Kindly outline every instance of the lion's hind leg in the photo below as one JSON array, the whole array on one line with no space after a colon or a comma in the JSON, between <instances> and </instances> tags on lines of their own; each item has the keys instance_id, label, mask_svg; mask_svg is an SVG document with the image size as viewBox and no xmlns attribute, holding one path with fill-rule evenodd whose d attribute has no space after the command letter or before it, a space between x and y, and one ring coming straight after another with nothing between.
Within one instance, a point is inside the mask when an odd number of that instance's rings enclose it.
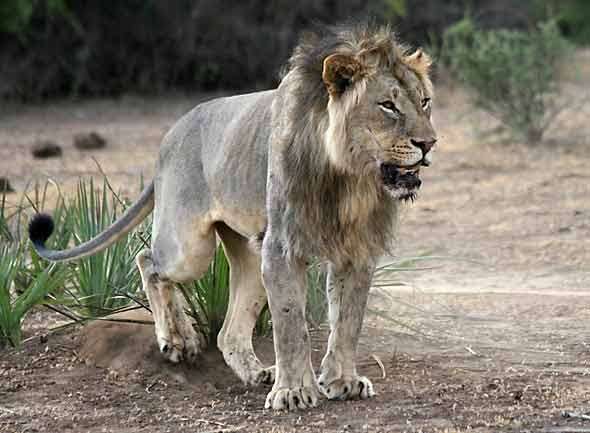
<instances>
[{"instance_id":1,"label":"lion's hind leg","mask_svg":"<svg viewBox=\"0 0 590 433\"><path fill-rule=\"evenodd\" d=\"M261 272L260 256L252 251L248 244L248 240L235 232L223 223L217 223L216 229L222 241L230 266L230 299L225 320L217 339L218 346L227 363L243 382L248 384L269 383L274 382L274 368L264 368L254 351L252 343L252 334L259 315L266 302L266 293L262 283Z\"/></svg>"},{"instance_id":2,"label":"lion's hind leg","mask_svg":"<svg viewBox=\"0 0 590 433\"><path fill-rule=\"evenodd\" d=\"M163 356L168 360L175 363L185 360L192 363L205 345L203 336L194 330L192 321L185 311L187 306L186 301L180 290L176 287L176 283L200 278L207 269L215 249L215 238L213 230L205 237L174 243L177 248L170 248L170 242L165 245L156 238L153 251L144 250L137 256L136 261L142 277L143 287L148 299L155 324L155 332L159 348ZM167 235L168 239L174 238Z\"/></svg>"}]
</instances>

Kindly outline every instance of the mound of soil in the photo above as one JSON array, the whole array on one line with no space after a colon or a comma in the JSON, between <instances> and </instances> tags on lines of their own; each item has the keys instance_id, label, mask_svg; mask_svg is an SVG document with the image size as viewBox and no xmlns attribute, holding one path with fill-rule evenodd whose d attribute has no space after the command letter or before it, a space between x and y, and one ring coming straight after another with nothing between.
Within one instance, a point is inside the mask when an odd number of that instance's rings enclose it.
<instances>
[{"instance_id":1,"label":"mound of soil","mask_svg":"<svg viewBox=\"0 0 590 433\"><path fill-rule=\"evenodd\" d=\"M215 390L238 384L237 379L226 364L220 352L213 349L203 352L197 361L198 368L183 363L176 365L167 362L159 353L153 324L131 323L125 321L149 322L153 320L149 312L142 309L118 314L108 317L116 321L95 321L81 330L82 343L79 353L80 358L88 365L103 368L121 375L129 375L139 371L148 376L157 376L167 381L172 381L179 384L186 384L203 386L210 390Z\"/></svg>"}]
</instances>

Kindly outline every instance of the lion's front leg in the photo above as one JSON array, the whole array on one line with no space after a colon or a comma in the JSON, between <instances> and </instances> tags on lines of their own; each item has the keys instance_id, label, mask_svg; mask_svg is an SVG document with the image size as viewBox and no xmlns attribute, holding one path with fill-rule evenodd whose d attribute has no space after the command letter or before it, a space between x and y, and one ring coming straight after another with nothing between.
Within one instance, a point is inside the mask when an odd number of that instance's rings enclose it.
<instances>
[{"instance_id":1,"label":"lion's front leg","mask_svg":"<svg viewBox=\"0 0 590 433\"><path fill-rule=\"evenodd\" d=\"M368 297L369 288L374 266L350 267L343 269L336 269L332 264L329 270L327 288L329 303L329 319L331 331L329 338L327 352L322 361L319 382L321 389L328 398L334 400L342 400L358 398L365 399L375 395L372 384L366 377L357 375L355 360L356 350Z\"/></svg>"},{"instance_id":2,"label":"lion's front leg","mask_svg":"<svg viewBox=\"0 0 590 433\"><path fill-rule=\"evenodd\" d=\"M288 262L283 253L281 245L267 234L263 246L263 278L273 319L273 332L276 361L276 375L273 387L267 397L265 407L278 410L285 409L291 410L302 409L316 406L321 395L311 363L311 356L310 340L305 317L306 295L306 281L305 264L301 259Z\"/></svg>"}]
</instances>

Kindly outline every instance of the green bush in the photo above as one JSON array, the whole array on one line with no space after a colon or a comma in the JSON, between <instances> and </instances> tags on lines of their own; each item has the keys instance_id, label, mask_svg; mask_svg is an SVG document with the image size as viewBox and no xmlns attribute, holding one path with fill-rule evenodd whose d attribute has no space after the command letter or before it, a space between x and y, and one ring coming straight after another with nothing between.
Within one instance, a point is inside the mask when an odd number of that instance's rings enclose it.
<instances>
[{"instance_id":1,"label":"green bush","mask_svg":"<svg viewBox=\"0 0 590 433\"><path fill-rule=\"evenodd\" d=\"M575 0L563 1L558 2L559 12L555 18L560 28L567 37L576 42L582 44L590 45L590 2L586 0Z\"/></svg>"},{"instance_id":2,"label":"green bush","mask_svg":"<svg viewBox=\"0 0 590 433\"><path fill-rule=\"evenodd\" d=\"M40 2L36 0L3 0L0 3L0 32L23 34L24 31L29 29L35 8L39 8L38 2L43 6L46 14L50 16L57 13L66 14L66 0L44 0Z\"/></svg>"},{"instance_id":3,"label":"green bush","mask_svg":"<svg viewBox=\"0 0 590 433\"><path fill-rule=\"evenodd\" d=\"M285 63L300 32L317 22L332 23L373 13L389 17L404 12L404 0L303 0L296 2L281 0L271 2L259 0L234 2L221 13L219 0L197 0L142 1L130 0L82 2L70 0L1 0L0 8L0 97L28 101L54 97L115 94L138 92L152 94L171 89L196 90L234 89L248 90L276 85L279 68Z\"/></svg>"},{"instance_id":4,"label":"green bush","mask_svg":"<svg viewBox=\"0 0 590 433\"><path fill-rule=\"evenodd\" d=\"M9 218L7 214L6 195L4 192L0 197L0 242L9 242L13 241L13 237L8 223Z\"/></svg>"},{"instance_id":5,"label":"green bush","mask_svg":"<svg viewBox=\"0 0 590 433\"><path fill-rule=\"evenodd\" d=\"M571 51L571 47L561 35L554 21L539 24L538 28L530 32L501 29L484 31L478 28L468 17L447 29L444 38L444 48L445 58L462 82L474 91L476 105L492 114L515 135L524 138L527 142L535 143L541 140L544 133L562 108L557 98L560 67Z\"/></svg>"},{"instance_id":6,"label":"green bush","mask_svg":"<svg viewBox=\"0 0 590 433\"><path fill-rule=\"evenodd\" d=\"M71 263L73 289L71 293L82 312L91 316L99 316L111 313L128 304L131 296L140 288L141 279L135 263L135 257L144 246L139 240L127 235L109 248L91 256ZM109 189L107 181L103 183L102 192L95 190L93 179L79 182L76 196L69 204L69 217L65 221L64 227L70 227L75 246L91 239L107 228L118 218L123 204L117 194Z\"/></svg>"},{"instance_id":7,"label":"green bush","mask_svg":"<svg viewBox=\"0 0 590 433\"><path fill-rule=\"evenodd\" d=\"M543 19L554 19L565 37L576 43L586 45L590 45L590 26L587 24L590 23L590 2L587 0L535 0L536 17Z\"/></svg>"},{"instance_id":8,"label":"green bush","mask_svg":"<svg viewBox=\"0 0 590 433\"><path fill-rule=\"evenodd\" d=\"M197 323L200 331L209 342L214 342L223 325L229 302L229 276L230 268L222 246L218 245L214 258L205 275L200 279L190 284L179 285L188 303L191 315Z\"/></svg>"},{"instance_id":9,"label":"green bush","mask_svg":"<svg viewBox=\"0 0 590 433\"><path fill-rule=\"evenodd\" d=\"M314 258L308 266L307 271L308 290L307 293L307 304L306 308L307 320L311 327L316 328L323 324L327 318L328 311L326 287L326 283L327 275L325 265L316 259Z\"/></svg>"},{"instance_id":10,"label":"green bush","mask_svg":"<svg viewBox=\"0 0 590 433\"><path fill-rule=\"evenodd\" d=\"M62 287L67 279L67 271L65 267L54 264L39 272L32 272L25 264L25 253L23 247L12 243L5 243L0 246L0 346L7 343L14 347L18 346L21 340L21 325L25 316L34 306L44 302L47 294ZM19 281L28 281L27 286L20 286ZM24 279L22 274L28 274Z\"/></svg>"}]
</instances>

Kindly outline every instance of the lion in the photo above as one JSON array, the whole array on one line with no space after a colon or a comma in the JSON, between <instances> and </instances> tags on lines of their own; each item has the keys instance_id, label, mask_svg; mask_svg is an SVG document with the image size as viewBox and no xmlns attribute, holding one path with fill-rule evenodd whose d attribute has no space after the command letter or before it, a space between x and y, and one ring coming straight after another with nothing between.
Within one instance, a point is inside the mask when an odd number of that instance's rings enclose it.
<instances>
[{"instance_id":1,"label":"lion","mask_svg":"<svg viewBox=\"0 0 590 433\"><path fill-rule=\"evenodd\" d=\"M355 356L373 271L378 258L392 250L398 210L403 202L414 198L421 185L420 167L430 165L437 137L431 121L433 86L429 77L430 58L420 49L410 53L387 26L358 25L305 34L296 47L277 89L221 98L198 105L175 124L163 139L153 181L113 226L86 243L64 251L48 250L44 245L54 226L50 217L38 214L31 222L28 234L39 255L51 261L76 260L107 248L140 223L153 210L152 247L141 252L136 260L155 323L155 332L160 351L170 362L193 361L204 346L185 312L185 303L174 283L198 279L206 272L220 238L230 264L230 299L225 321L217 339L217 345L235 374L246 384L273 383L265 403L265 408L293 410L315 407L323 396L333 400L365 399L376 395L370 380L356 373ZM313 255L327 263L330 336L317 379L312 366L309 333L306 324L306 259ZM272 315L276 366L264 367L253 350L252 333L258 316L267 301ZM259 251L252 248L252 239L259 239Z\"/></svg>"}]
</instances>

